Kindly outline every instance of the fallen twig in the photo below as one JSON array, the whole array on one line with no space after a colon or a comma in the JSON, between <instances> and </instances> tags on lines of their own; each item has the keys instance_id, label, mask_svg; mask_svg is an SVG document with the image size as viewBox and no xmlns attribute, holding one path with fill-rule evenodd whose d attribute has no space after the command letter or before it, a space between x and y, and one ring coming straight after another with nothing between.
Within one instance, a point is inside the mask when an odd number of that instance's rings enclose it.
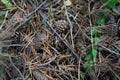
<instances>
[{"instance_id":1,"label":"fallen twig","mask_svg":"<svg viewBox=\"0 0 120 80\"><path fill-rule=\"evenodd\" d=\"M24 80L25 80L24 76L22 74L19 69L15 66L10 56L9 57L10 62L12 65L18 72L22 78Z\"/></svg>"}]
</instances>

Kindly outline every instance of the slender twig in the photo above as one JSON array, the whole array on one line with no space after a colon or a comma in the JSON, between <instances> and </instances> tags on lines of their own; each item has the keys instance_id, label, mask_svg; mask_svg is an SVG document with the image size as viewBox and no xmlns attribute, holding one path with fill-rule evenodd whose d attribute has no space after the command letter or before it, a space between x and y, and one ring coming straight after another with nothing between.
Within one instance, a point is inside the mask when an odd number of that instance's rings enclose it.
<instances>
[{"instance_id":1,"label":"slender twig","mask_svg":"<svg viewBox=\"0 0 120 80\"><path fill-rule=\"evenodd\" d=\"M29 13L27 17L29 17L39 10L44 4L45 6L45 3L49 0L45 0L45 1L41 3L38 7L34 8L36 9L30 13Z\"/></svg>"},{"instance_id":2,"label":"slender twig","mask_svg":"<svg viewBox=\"0 0 120 80\"><path fill-rule=\"evenodd\" d=\"M23 47L25 45L23 44L12 44L8 45L0 45L0 47L14 47L18 46Z\"/></svg>"},{"instance_id":3,"label":"slender twig","mask_svg":"<svg viewBox=\"0 0 120 80\"><path fill-rule=\"evenodd\" d=\"M4 31L9 31L11 27L16 25L20 22L15 22L10 24L9 24Z\"/></svg>"},{"instance_id":4,"label":"slender twig","mask_svg":"<svg viewBox=\"0 0 120 80\"><path fill-rule=\"evenodd\" d=\"M24 80L25 80L25 79L21 72L20 71L15 65L12 60L10 56L9 57L10 62L12 65L18 72L22 78Z\"/></svg>"},{"instance_id":5,"label":"slender twig","mask_svg":"<svg viewBox=\"0 0 120 80\"><path fill-rule=\"evenodd\" d=\"M78 66L78 80L80 80L80 76L81 70L80 72L81 69L80 68L81 58L80 58Z\"/></svg>"},{"instance_id":6,"label":"slender twig","mask_svg":"<svg viewBox=\"0 0 120 80\"><path fill-rule=\"evenodd\" d=\"M114 75L115 75L118 80L120 80L120 76L113 70L112 69L110 66L109 68Z\"/></svg>"},{"instance_id":7,"label":"slender twig","mask_svg":"<svg viewBox=\"0 0 120 80\"><path fill-rule=\"evenodd\" d=\"M109 53L113 53L120 56L120 54L115 52L115 51L112 50L102 45L98 44L96 44L105 50L111 52Z\"/></svg>"},{"instance_id":8,"label":"slender twig","mask_svg":"<svg viewBox=\"0 0 120 80\"><path fill-rule=\"evenodd\" d=\"M93 30L92 24L92 20L91 16L90 12L91 14L91 8L90 10L91 6L90 6L92 2L92 0L88 0L88 10L89 16L88 14L89 18L90 29L91 28L92 31ZM91 40L92 50L94 50L94 46L95 48L93 41L93 34L91 30L91 33L90 37L91 35ZM96 75L95 73L94 80L98 80L97 76ZM94 68L96 71L96 66ZM96 65L96 63L93 64ZM92 54L92 53L91 52L91 54Z\"/></svg>"},{"instance_id":9,"label":"slender twig","mask_svg":"<svg viewBox=\"0 0 120 80\"><path fill-rule=\"evenodd\" d=\"M23 20L19 22L19 25L14 29L14 33L15 32L23 25L32 18L33 15L29 16L31 17L26 16L28 17L23 18Z\"/></svg>"},{"instance_id":10,"label":"slender twig","mask_svg":"<svg viewBox=\"0 0 120 80\"><path fill-rule=\"evenodd\" d=\"M8 12L7 10L5 16L4 20L0 26L0 30L1 30L3 26L6 21L6 18L8 14Z\"/></svg>"},{"instance_id":11,"label":"slender twig","mask_svg":"<svg viewBox=\"0 0 120 80\"><path fill-rule=\"evenodd\" d=\"M48 67L42 67L44 66L41 67L40 65L40 69L42 69L48 71L56 71L54 72L66 73L62 70L59 70L55 68L51 68L47 66Z\"/></svg>"},{"instance_id":12,"label":"slender twig","mask_svg":"<svg viewBox=\"0 0 120 80\"><path fill-rule=\"evenodd\" d=\"M56 54L54 57L50 58L51 59L47 62L43 64L40 64L36 65L40 67L41 66L45 66L49 64L54 61L57 57Z\"/></svg>"},{"instance_id":13,"label":"slender twig","mask_svg":"<svg viewBox=\"0 0 120 80\"><path fill-rule=\"evenodd\" d=\"M93 30L92 25L91 14L90 15L91 9L90 10L91 0L88 0L88 6L89 18L90 29ZM93 41L93 37L92 34L93 34L91 30L91 39L92 49L94 49Z\"/></svg>"},{"instance_id":14,"label":"slender twig","mask_svg":"<svg viewBox=\"0 0 120 80\"><path fill-rule=\"evenodd\" d=\"M74 45L73 36L73 26L69 18L66 5L65 2L65 0L64 1L65 13L67 17L67 19L69 23L70 28L70 32L71 38L72 46L74 49Z\"/></svg>"}]
</instances>

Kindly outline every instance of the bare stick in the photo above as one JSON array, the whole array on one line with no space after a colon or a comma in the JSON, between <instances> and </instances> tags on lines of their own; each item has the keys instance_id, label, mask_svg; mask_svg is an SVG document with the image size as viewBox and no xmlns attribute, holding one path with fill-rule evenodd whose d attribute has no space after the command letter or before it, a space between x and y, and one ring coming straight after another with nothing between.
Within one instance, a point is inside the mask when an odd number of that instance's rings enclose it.
<instances>
[{"instance_id":1,"label":"bare stick","mask_svg":"<svg viewBox=\"0 0 120 80\"><path fill-rule=\"evenodd\" d=\"M12 65L18 72L22 78L24 80L25 80L24 76L22 74L19 69L15 66L10 56L9 57L10 62Z\"/></svg>"},{"instance_id":2,"label":"bare stick","mask_svg":"<svg viewBox=\"0 0 120 80\"><path fill-rule=\"evenodd\" d=\"M65 13L67 17L68 22L69 22L70 29L70 33L72 45L73 49L74 47L73 35L73 26L69 18L66 5L65 2L65 0L64 0L65 12Z\"/></svg>"}]
</instances>

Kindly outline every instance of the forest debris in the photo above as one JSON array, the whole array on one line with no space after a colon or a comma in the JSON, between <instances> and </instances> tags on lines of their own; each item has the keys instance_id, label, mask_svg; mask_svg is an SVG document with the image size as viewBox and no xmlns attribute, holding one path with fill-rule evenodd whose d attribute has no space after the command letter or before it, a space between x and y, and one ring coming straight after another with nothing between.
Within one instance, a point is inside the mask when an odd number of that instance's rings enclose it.
<instances>
[{"instance_id":1,"label":"forest debris","mask_svg":"<svg viewBox=\"0 0 120 80\"><path fill-rule=\"evenodd\" d=\"M72 2L70 0L66 0L65 2L66 6L71 6L72 4Z\"/></svg>"},{"instance_id":2,"label":"forest debris","mask_svg":"<svg viewBox=\"0 0 120 80\"><path fill-rule=\"evenodd\" d=\"M37 71L33 71L33 76L34 76L36 80L49 80L46 76L46 75L42 73Z\"/></svg>"},{"instance_id":3,"label":"forest debris","mask_svg":"<svg viewBox=\"0 0 120 80\"><path fill-rule=\"evenodd\" d=\"M7 38L9 38L13 36L14 34L15 33L5 31L1 31L3 32L0 32L0 41L5 40Z\"/></svg>"},{"instance_id":4,"label":"forest debris","mask_svg":"<svg viewBox=\"0 0 120 80\"><path fill-rule=\"evenodd\" d=\"M65 20L57 20L59 21L55 21L54 24L56 26L54 26L57 32L61 34L61 33L65 33L65 30L68 29L68 22Z\"/></svg>"}]
</instances>

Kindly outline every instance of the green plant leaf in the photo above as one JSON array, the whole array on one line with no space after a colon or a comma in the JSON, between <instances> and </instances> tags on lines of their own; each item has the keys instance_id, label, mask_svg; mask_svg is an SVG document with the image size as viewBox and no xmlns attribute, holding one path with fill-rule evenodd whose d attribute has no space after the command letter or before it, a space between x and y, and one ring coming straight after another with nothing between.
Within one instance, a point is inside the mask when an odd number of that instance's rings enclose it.
<instances>
[{"instance_id":1,"label":"green plant leaf","mask_svg":"<svg viewBox=\"0 0 120 80\"><path fill-rule=\"evenodd\" d=\"M85 77L85 73L81 71L80 74L80 76L83 80Z\"/></svg>"},{"instance_id":2,"label":"green plant leaf","mask_svg":"<svg viewBox=\"0 0 120 80\"><path fill-rule=\"evenodd\" d=\"M92 60L88 60L90 61L88 62L90 66L94 66L93 65L94 62Z\"/></svg>"},{"instance_id":3,"label":"green plant leaf","mask_svg":"<svg viewBox=\"0 0 120 80\"><path fill-rule=\"evenodd\" d=\"M106 19L104 18L101 19L96 21L96 24L102 26L104 26L106 21Z\"/></svg>"},{"instance_id":4,"label":"green plant leaf","mask_svg":"<svg viewBox=\"0 0 120 80\"><path fill-rule=\"evenodd\" d=\"M11 3L7 3L6 5L7 9L11 9L12 8L12 4Z\"/></svg>"},{"instance_id":5,"label":"green plant leaf","mask_svg":"<svg viewBox=\"0 0 120 80\"><path fill-rule=\"evenodd\" d=\"M93 37L95 38L92 38L93 43L96 44L99 42L99 38L97 37Z\"/></svg>"},{"instance_id":6,"label":"green plant leaf","mask_svg":"<svg viewBox=\"0 0 120 80\"><path fill-rule=\"evenodd\" d=\"M1 0L4 5L5 5L7 9L11 9L12 7L12 2L11 4L9 0Z\"/></svg>"},{"instance_id":7,"label":"green plant leaf","mask_svg":"<svg viewBox=\"0 0 120 80\"><path fill-rule=\"evenodd\" d=\"M86 61L90 60L92 57L92 55L91 54L87 54L85 58Z\"/></svg>"},{"instance_id":8,"label":"green plant leaf","mask_svg":"<svg viewBox=\"0 0 120 80\"><path fill-rule=\"evenodd\" d=\"M93 60L95 63L97 54L97 49L92 49Z\"/></svg>"},{"instance_id":9,"label":"green plant leaf","mask_svg":"<svg viewBox=\"0 0 120 80\"><path fill-rule=\"evenodd\" d=\"M105 3L109 0L100 0L103 2L101 3Z\"/></svg>"},{"instance_id":10,"label":"green plant leaf","mask_svg":"<svg viewBox=\"0 0 120 80\"><path fill-rule=\"evenodd\" d=\"M111 0L108 4L109 7L111 8L115 8L117 1L118 0Z\"/></svg>"},{"instance_id":11,"label":"green plant leaf","mask_svg":"<svg viewBox=\"0 0 120 80\"><path fill-rule=\"evenodd\" d=\"M95 76L95 72L93 68L90 68L89 71L92 76Z\"/></svg>"},{"instance_id":12,"label":"green plant leaf","mask_svg":"<svg viewBox=\"0 0 120 80\"><path fill-rule=\"evenodd\" d=\"M108 10L110 9L105 8L105 11L107 12L99 12L101 11L96 12L96 16L97 15L102 19L96 20L94 20L93 23L100 26L104 26L106 22L110 11Z\"/></svg>"},{"instance_id":13,"label":"green plant leaf","mask_svg":"<svg viewBox=\"0 0 120 80\"><path fill-rule=\"evenodd\" d=\"M85 67L83 68L87 68L92 67L94 62L92 61L94 60L89 60L85 62L83 66Z\"/></svg>"},{"instance_id":14,"label":"green plant leaf","mask_svg":"<svg viewBox=\"0 0 120 80\"><path fill-rule=\"evenodd\" d=\"M88 68L88 62L86 62L83 64L84 68Z\"/></svg>"},{"instance_id":15,"label":"green plant leaf","mask_svg":"<svg viewBox=\"0 0 120 80\"><path fill-rule=\"evenodd\" d=\"M115 9L116 4L120 1L116 0L102 0L102 3L108 3L107 6L113 9L114 7Z\"/></svg>"},{"instance_id":16,"label":"green plant leaf","mask_svg":"<svg viewBox=\"0 0 120 80\"><path fill-rule=\"evenodd\" d=\"M8 0L1 0L3 4L7 4L8 2Z\"/></svg>"},{"instance_id":17,"label":"green plant leaf","mask_svg":"<svg viewBox=\"0 0 120 80\"><path fill-rule=\"evenodd\" d=\"M93 29L91 30L86 34L91 35L93 35L91 36L98 34L100 34L102 32L98 29Z\"/></svg>"}]
</instances>

